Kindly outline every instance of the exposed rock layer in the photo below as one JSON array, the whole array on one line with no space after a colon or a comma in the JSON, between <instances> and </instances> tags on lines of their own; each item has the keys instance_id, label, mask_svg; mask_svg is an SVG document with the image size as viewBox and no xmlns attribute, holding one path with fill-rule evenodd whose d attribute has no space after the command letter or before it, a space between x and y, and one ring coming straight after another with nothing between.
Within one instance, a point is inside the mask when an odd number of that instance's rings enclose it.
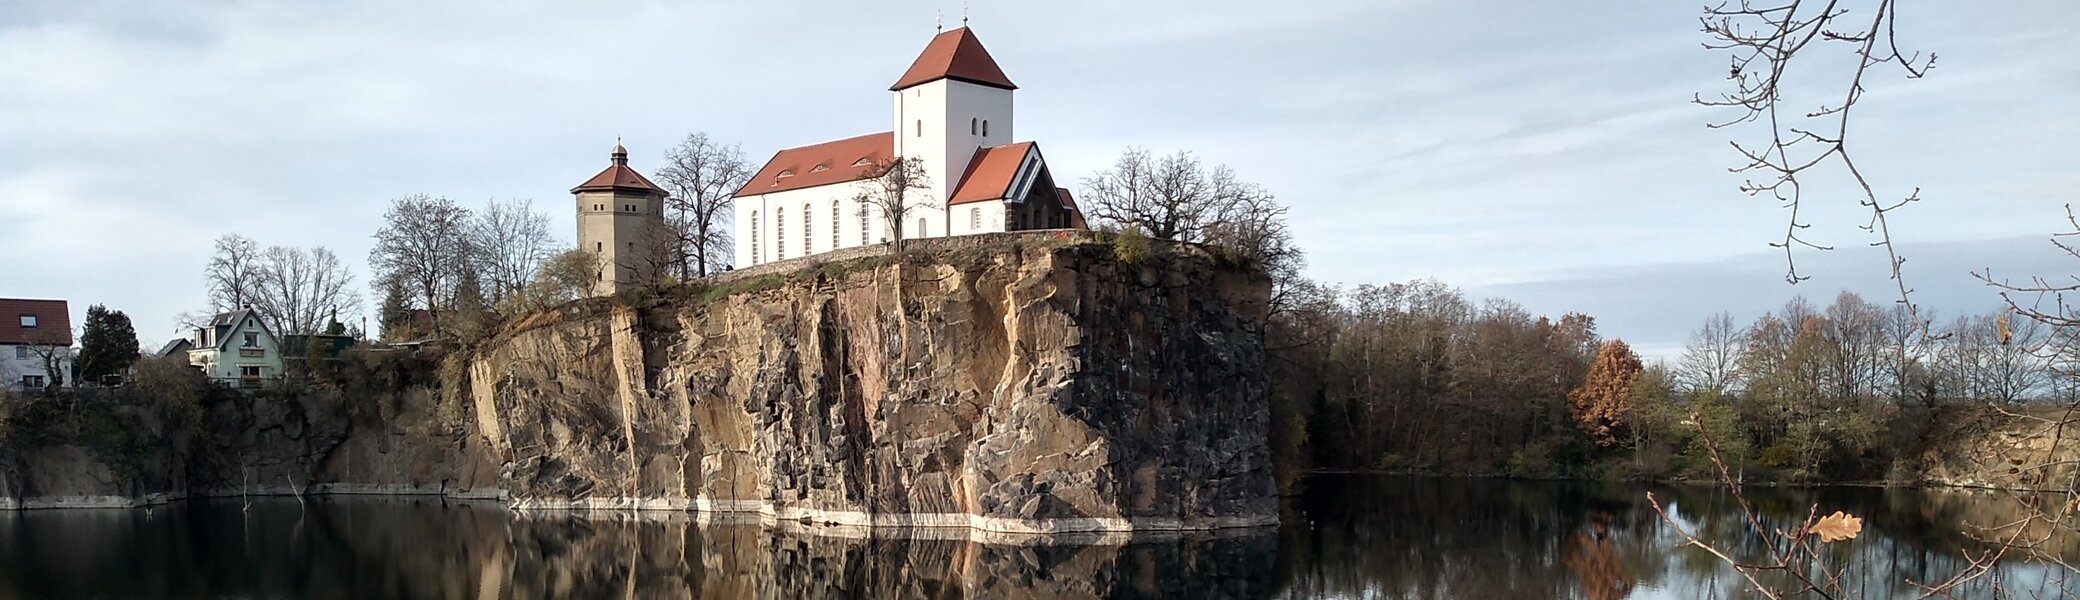
<instances>
[{"instance_id":1,"label":"exposed rock layer","mask_svg":"<svg viewBox=\"0 0 2080 600\"><path fill-rule=\"evenodd\" d=\"M904 260L879 259L731 283L743 290L717 298L687 297L542 318L490 345L469 368L477 434L506 460L505 486L518 508L673 509L762 513L774 518L860 525L935 525L1018 532L1212 528L1276 522L1275 492L1266 442L1268 393L1262 330L1269 285L1261 275L1184 246L1162 248L1135 264L1120 261L1109 245L1003 236L991 247L932 246Z\"/></svg>"}]
</instances>

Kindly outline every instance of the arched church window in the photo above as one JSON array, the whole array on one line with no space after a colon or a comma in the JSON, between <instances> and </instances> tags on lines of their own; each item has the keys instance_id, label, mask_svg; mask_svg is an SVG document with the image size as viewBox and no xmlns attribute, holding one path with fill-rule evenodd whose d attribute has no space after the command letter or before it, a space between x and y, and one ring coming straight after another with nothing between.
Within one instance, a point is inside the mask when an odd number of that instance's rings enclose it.
<instances>
[{"instance_id":1,"label":"arched church window","mask_svg":"<svg viewBox=\"0 0 2080 600\"><path fill-rule=\"evenodd\" d=\"M759 263L759 217L757 211L752 211L750 215L750 231L751 263L755 265Z\"/></svg>"},{"instance_id":2,"label":"arched church window","mask_svg":"<svg viewBox=\"0 0 2080 600\"><path fill-rule=\"evenodd\" d=\"M869 244L869 225L866 207L862 206L859 213L860 233L860 242L863 246Z\"/></svg>"},{"instance_id":3,"label":"arched church window","mask_svg":"<svg viewBox=\"0 0 2080 600\"><path fill-rule=\"evenodd\" d=\"M916 121L915 130L916 128L916 136L921 138L922 134L922 123L921 119Z\"/></svg>"},{"instance_id":4,"label":"arched church window","mask_svg":"<svg viewBox=\"0 0 2080 600\"><path fill-rule=\"evenodd\" d=\"M988 120L983 120L981 127L981 135L986 137L988 134Z\"/></svg>"},{"instance_id":5,"label":"arched church window","mask_svg":"<svg viewBox=\"0 0 2080 600\"><path fill-rule=\"evenodd\" d=\"M921 238L927 236L927 222L925 218L919 218L915 237Z\"/></svg>"},{"instance_id":6,"label":"arched church window","mask_svg":"<svg viewBox=\"0 0 2080 600\"><path fill-rule=\"evenodd\" d=\"M981 222L981 213L979 207L973 207L971 210L971 229L980 230L982 225Z\"/></svg>"},{"instance_id":7,"label":"arched church window","mask_svg":"<svg viewBox=\"0 0 2080 600\"><path fill-rule=\"evenodd\" d=\"M835 250L841 245L840 236L841 223L840 204L839 200L833 200L831 204L831 212L832 216L831 223L832 230L831 249Z\"/></svg>"},{"instance_id":8,"label":"arched church window","mask_svg":"<svg viewBox=\"0 0 2080 600\"><path fill-rule=\"evenodd\" d=\"M775 252L775 260L784 260L787 256L785 248L784 234L785 228L784 209L776 208L774 215L775 219L775 232L774 239L776 247Z\"/></svg>"},{"instance_id":9,"label":"arched church window","mask_svg":"<svg viewBox=\"0 0 2080 600\"><path fill-rule=\"evenodd\" d=\"M977 127L978 119L974 118L971 118L971 135L977 134Z\"/></svg>"},{"instance_id":10,"label":"arched church window","mask_svg":"<svg viewBox=\"0 0 2080 600\"><path fill-rule=\"evenodd\" d=\"M812 217L813 213L809 204L805 203L803 207L802 216L803 238L803 251L804 255L813 253L813 238Z\"/></svg>"}]
</instances>

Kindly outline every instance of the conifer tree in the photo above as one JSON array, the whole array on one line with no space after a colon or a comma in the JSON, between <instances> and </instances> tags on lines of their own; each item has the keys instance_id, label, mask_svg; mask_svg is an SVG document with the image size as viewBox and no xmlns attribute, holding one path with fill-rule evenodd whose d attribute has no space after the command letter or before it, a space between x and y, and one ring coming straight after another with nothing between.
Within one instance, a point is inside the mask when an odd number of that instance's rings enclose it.
<instances>
[{"instance_id":1,"label":"conifer tree","mask_svg":"<svg viewBox=\"0 0 2080 600\"><path fill-rule=\"evenodd\" d=\"M75 368L75 376L79 381L100 382L104 376L122 374L139 356L139 344L130 318L121 311L113 311L99 304L89 307L81 340L81 349Z\"/></svg>"},{"instance_id":2,"label":"conifer tree","mask_svg":"<svg viewBox=\"0 0 2080 600\"><path fill-rule=\"evenodd\" d=\"M381 339L388 341L404 341L414 336L411 303L403 283L393 277L384 281L385 296L379 311L378 320L381 331Z\"/></svg>"}]
</instances>

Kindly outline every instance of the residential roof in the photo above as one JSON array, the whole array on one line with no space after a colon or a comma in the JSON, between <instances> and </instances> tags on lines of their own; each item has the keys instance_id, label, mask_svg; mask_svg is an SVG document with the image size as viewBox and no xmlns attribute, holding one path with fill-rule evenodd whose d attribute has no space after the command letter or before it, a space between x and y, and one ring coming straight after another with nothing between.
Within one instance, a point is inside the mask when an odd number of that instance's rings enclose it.
<instances>
[{"instance_id":1,"label":"residential roof","mask_svg":"<svg viewBox=\"0 0 2080 600\"><path fill-rule=\"evenodd\" d=\"M1003 199L1009 194L1026 156L1035 149L1034 142L1021 142L978 149L947 204L951 205Z\"/></svg>"},{"instance_id":2,"label":"residential roof","mask_svg":"<svg viewBox=\"0 0 2080 600\"><path fill-rule=\"evenodd\" d=\"M875 163L885 160L893 155L893 131L887 131L781 150L735 194L739 197L779 192L866 179L871 176Z\"/></svg>"},{"instance_id":3,"label":"residential roof","mask_svg":"<svg viewBox=\"0 0 2080 600\"><path fill-rule=\"evenodd\" d=\"M70 346L73 340L68 305L66 300L0 298L0 344L15 345L57 345ZM33 316L36 326L24 328L22 321L24 316Z\"/></svg>"},{"instance_id":4,"label":"residential roof","mask_svg":"<svg viewBox=\"0 0 2080 600\"><path fill-rule=\"evenodd\" d=\"M152 356L163 357L176 355L174 353L182 353L184 356L186 351L193 348L193 342L185 338L176 338L166 343L157 351L152 354Z\"/></svg>"},{"instance_id":5,"label":"residential roof","mask_svg":"<svg viewBox=\"0 0 2080 600\"><path fill-rule=\"evenodd\" d=\"M627 151L618 142L611 155L612 164L607 168L587 181L572 189L571 192L620 190L653 193L663 195L668 193L631 167L627 166Z\"/></svg>"},{"instance_id":6,"label":"residential roof","mask_svg":"<svg viewBox=\"0 0 2080 600\"><path fill-rule=\"evenodd\" d=\"M889 90L896 91L942 79L951 79L1014 91L1018 87L1012 83L969 28L962 27L938 34L903 75Z\"/></svg>"},{"instance_id":7,"label":"residential roof","mask_svg":"<svg viewBox=\"0 0 2080 600\"><path fill-rule=\"evenodd\" d=\"M247 316L251 316L270 337L274 336L263 319L259 319L256 311L248 308L214 315L208 325L212 347L221 350L226 349L230 341L228 336Z\"/></svg>"}]
</instances>

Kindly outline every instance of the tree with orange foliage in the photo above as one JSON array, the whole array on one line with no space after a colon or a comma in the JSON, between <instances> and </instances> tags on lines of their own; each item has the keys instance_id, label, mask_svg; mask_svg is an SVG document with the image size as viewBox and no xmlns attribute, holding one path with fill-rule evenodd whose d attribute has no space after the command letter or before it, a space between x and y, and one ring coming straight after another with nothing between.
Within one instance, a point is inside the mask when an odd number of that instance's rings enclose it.
<instances>
[{"instance_id":1,"label":"tree with orange foliage","mask_svg":"<svg viewBox=\"0 0 2080 600\"><path fill-rule=\"evenodd\" d=\"M1630 402L1631 388L1643 373L1643 365L1638 356L1622 340L1613 340L1602 345L1582 384L1568 394L1572 416L1579 427L1593 438L1598 446L1609 447L1617 442L1616 432L1626 425L1632 407Z\"/></svg>"}]
</instances>

